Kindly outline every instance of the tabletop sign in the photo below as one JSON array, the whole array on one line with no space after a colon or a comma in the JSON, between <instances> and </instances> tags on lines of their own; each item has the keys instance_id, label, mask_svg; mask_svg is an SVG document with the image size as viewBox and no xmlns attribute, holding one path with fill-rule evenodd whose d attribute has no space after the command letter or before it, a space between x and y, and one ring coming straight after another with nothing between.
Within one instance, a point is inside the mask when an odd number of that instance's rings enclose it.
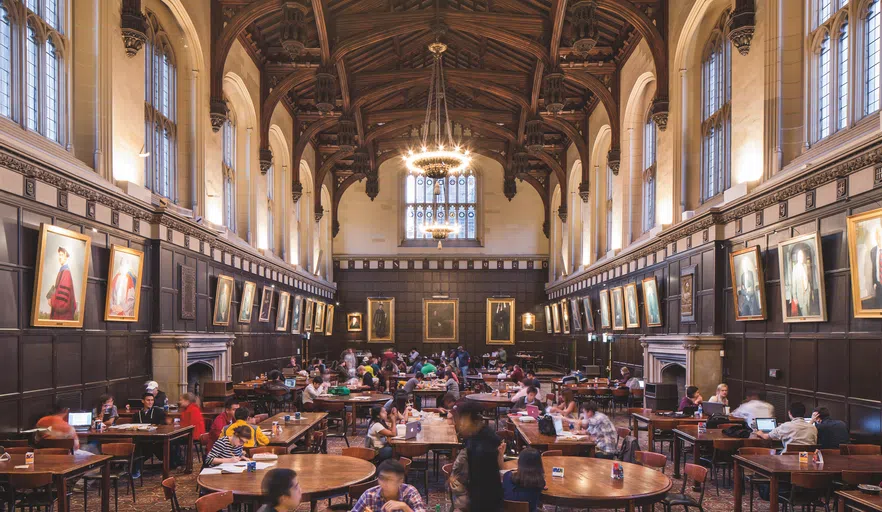
<instances>
[{"instance_id":1,"label":"tabletop sign","mask_svg":"<svg viewBox=\"0 0 882 512\"><path fill-rule=\"evenodd\" d=\"M35 456L34 452L30 451L32 452L26 452L25 457L25 461L26 465L33 465Z\"/></svg>"},{"instance_id":2,"label":"tabletop sign","mask_svg":"<svg viewBox=\"0 0 882 512\"><path fill-rule=\"evenodd\" d=\"M802 464L808 464L809 460L808 452L802 451L804 452L799 452L799 463Z\"/></svg>"},{"instance_id":3,"label":"tabletop sign","mask_svg":"<svg viewBox=\"0 0 882 512\"><path fill-rule=\"evenodd\" d=\"M554 477L563 478L564 476L564 468L562 467L553 467L552 470L552 476Z\"/></svg>"},{"instance_id":4,"label":"tabletop sign","mask_svg":"<svg viewBox=\"0 0 882 512\"><path fill-rule=\"evenodd\" d=\"M697 431L699 434L703 434L707 432L707 426L706 422L699 422L698 425Z\"/></svg>"}]
</instances>

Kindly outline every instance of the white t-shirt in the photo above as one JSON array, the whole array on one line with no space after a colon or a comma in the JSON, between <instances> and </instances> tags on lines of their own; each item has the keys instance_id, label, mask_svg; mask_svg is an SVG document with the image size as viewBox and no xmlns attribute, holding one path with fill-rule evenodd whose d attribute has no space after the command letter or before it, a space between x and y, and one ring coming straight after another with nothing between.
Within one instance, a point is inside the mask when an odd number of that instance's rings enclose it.
<instances>
[{"instance_id":1,"label":"white t-shirt","mask_svg":"<svg viewBox=\"0 0 882 512\"><path fill-rule=\"evenodd\" d=\"M386 430L382 423L376 422L370 426L367 436L370 440L371 445L370 447L377 449L382 448L386 446L387 442L386 436L379 433L383 430Z\"/></svg>"}]
</instances>

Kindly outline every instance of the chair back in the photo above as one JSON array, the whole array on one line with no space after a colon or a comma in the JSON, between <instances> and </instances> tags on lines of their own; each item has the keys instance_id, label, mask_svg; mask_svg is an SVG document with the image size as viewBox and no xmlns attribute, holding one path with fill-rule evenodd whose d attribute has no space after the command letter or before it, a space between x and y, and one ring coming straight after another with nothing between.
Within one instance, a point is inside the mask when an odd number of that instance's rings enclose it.
<instances>
[{"instance_id":1,"label":"chair back","mask_svg":"<svg viewBox=\"0 0 882 512\"><path fill-rule=\"evenodd\" d=\"M675 430L678 426L680 420L674 419L653 419L652 424L652 428L665 432Z\"/></svg>"},{"instance_id":2,"label":"chair back","mask_svg":"<svg viewBox=\"0 0 882 512\"><path fill-rule=\"evenodd\" d=\"M882 479L882 473L878 472L852 471L854 470L842 470L841 477L842 482L851 486L855 486L863 484L868 484L877 485Z\"/></svg>"},{"instance_id":3,"label":"chair back","mask_svg":"<svg viewBox=\"0 0 882 512\"><path fill-rule=\"evenodd\" d=\"M698 502L699 506L703 503L703 499L706 487L706 481L709 473L709 469L700 465L687 463L685 466L684 476L681 490L681 494L686 495L689 488L700 489L700 491ZM687 486L689 480L692 480L693 486Z\"/></svg>"},{"instance_id":4,"label":"chair back","mask_svg":"<svg viewBox=\"0 0 882 512\"><path fill-rule=\"evenodd\" d=\"M595 392L596 396L601 397L606 397L610 395L611 394L611 390L609 388L605 387L596 387Z\"/></svg>"},{"instance_id":5,"label":"chair back","mask_svg":"<svg viewBox=\"0 0 882 512\"><path fill-rule=\"evenodd\" d=\"M635 401L638 400L643 400L645 391L644 389L638 389L632 389L631 391L631 395Z\"/></svg>"},{"instance_id":6,"label":"chair back","mask_svg":"<svg viewBox=\"0 0 882 512\"><path fill-rule=\"evenodd\" d=\"M715 439L713 442L713 447L715 451L726 453L733 454L742 446L742 440L735 438L733 439Z\"/></svg>"},{"instance_id":7,"label":"chair back","mask_svg":"<svg viewBox=\"0 0 882 512\"><path fill-rule=\"evenodd\" d=\"M7 476L7 480L11 488L18 490L19 489L30 490L50 486L53 482L53 475L50 473L12 473Z\"/></svg>"},{"instance_id":8,"label":"chair back","mask_svg":"<svg viewBox=\"0 0 882 512\"><path fill-rule=\"evenodd\" d=\"M251 456L258 454L264 454L266 453L278 455L283 455L287 454L287 449L282 446L261 446L247 449Z\"/></svg>"},{"instance_id":9,"label":"chair back","mask_svg":"<svg viewBox=\"0 0 882 512\"><path fill-rule=\"evenodd\" d=\"M629 436L631 433L631 429L627 427L617 427L616 430L618 438L623 438Z\"/></svg>"},{"instance_id":10,"label":"chair back","mask_svg":"<svg viewBox=\"0 0 882 512\"><path fill-rule=\"evenodd\" d=\"M318 431L313 431L311 437L309 445L309 452L315 454L321 453L323 448L327 433L325 430L316 430Z\"/></svg>"},{"instance_id":11,"label":"chair back","mask_svg":"<svg viewBox=\"0 0 882 512\"><path fill-rule=\"evenodd\" d=\"M406 457L399 457L399 462L404 466L405 472L405 474L407 474L409 470L409 469L413 462L412 459L410 459ZM452 464L450 464L450 465L452 469Z\"/></svg>"},{"instance_id":12,"label":"chair back","mask_svg":"<svg viewBox=\"0 0 882 512\"><path fill-rule=\"evenodd\" d=\"M394 451L397 456L402 457L406 457L412 460L417 457L428 456L429 445L425 444L411 443L402 443L394 445Z\"/></svg>"},{"instance_id":13,"label":"chair back","mask_svg":"<svg viewBox=\"0 0 882 512\"><path fill-rule=\"evenodd\" d=\"M772 444L770 440L759 438L748 438L743 440L743 446L747 447L751 447L770 448Z\"/></svg>"},{"instance_id":14,"label":"chair back","mask_svg":"<svg viewBox=\"0 0 882 512\"><path fill-rule=\"evenodd\" d=\"M835 457L841 455L841 453L840 449L819 449L820 452L825 459L825 460L830 457Z\"/></svg>"},{"instance_id":15,"label":"chair back","mask_svg":"<svg viewBox=\"0 0 882 512\"><path fill-rule=\"evenodd\" d=\"M784 454L797 454L800 452L814 452L818 448L817 445L800 445L790 443L785 449Z\"/></svg>"},{"instance_id":16,"label":"chair back","mask_svg":"<svg viewBox=\"0 0 882 512\"><path fill-rule=\"evenodd\" d=\"M562 456L563 456L563 452L560 450L547 450L543 452L542 452L541 456L543 457Z\"/></svg>"},{"instance_id":17,"label":"chair back","mask_svg":"<svg viewBox=\"0 0 882 512\"><path fill-rule=\"evenodd\" d=\"M56 439L44 438L37 444L41 448L65 448L71 453L73 453L74 447L74 439Z\"/></svg>"},{"instance_id":18,"label":"chair back","mask_svg":"<svg viewBox=\"0 0 882 512\"><path fill-rule=\"evenodd\" d=\"M626 400L630 395L630 388L617 388L612 391L612 395L617 399L621 399Z\"/></svg>"},{"instance_id":19,"label":"chair back","mask_svg":"<svg viewBox=\"0 0 882 512\"><path fill-rule=\"evenodd\" d=\"M203 445L205 453L209 453L213 445L210 439L210 433L206 432L201 434L199 440L202 445Z\"/></svg>"},{"instance_id":20,"label":"chair back","mask_svg":"<svg viewBox=\"0 0 882 512\"><path fill-rule=\"evenodd\" d=\"M664 474L667 462L667 458L666 455L660 453L644 451L637 451L635 454L635 458L638 464L655 469L660 469L663 474Z\"/></svg>"},{"instance_id":21,"label":"chair back","mask_svg":"<svg viewBox=\"0 0 882 512\"><path fill-rule=\"evenodd\" d=\"M70 455L69 451L63 448L37 448L32 451L37 455Z\"/></svg>"},{"instance_id":22,"label":"chair back","mask_svg":"<svg viewBox=\"0 0 882 512\"><path fill-rule=\"evenodd\" d=\"M791 485L805 489L820 490L831 489L836 478L837 474L826 474L814 472L795 472L791 474Z\"/></svg>"},{"instance_id":23,"label":"chair back","mask_svg":"<svg viewBox=\"0 0 882 512\"><path fill-rule=\"evenodd\" d=\"M5 452L11 454L16 455L14 454L22 455L35 450L31 447L11 447L5 449Z\"/></svg>"},{"instance_id":24,"label":"chair back","mask_svg":"<svg viewBox=\"0 0 882 512\"><path fill-rule=\"evenodd\" d=\"M513 501L505 500L503 504L503 512L530 512L530 506L528 502Z\"/></svg>"},{"instance_id":25,"label":"chair back","mask_svg":"<svg viewBox=\"0 0 882 512\"><path fill-rule=\"evenodd\" d=\"M106 443L101 445L101 450L102 454L113 456L115 458L127 458L134 454L135 446L133 443Z\"/></svg>"},{"instance_id":26,"label":"chair back","mask_svg":"<svg viewBox=\"0 0 882 512\"><path fill-rule=\"evenodd\" d=\"M452 472L453 463L449 463L442 466L442 472L444 473L445 477L449 479L450 476Z\"/></svg>"},{"instance_id":27,"label":"chair back","mask_svg":"<svg viewBox=\"0 0 882 512\"><path fill-rule=\"evenodd\" d=\"M755 447L742 447L737 450L738 455L776 455L776 450L771 448Z\"/></svg>"},{"instance_id":28,"label":"chair back","mask_svg":"<svg viewBox=\"0 0 882 512\"><path fill-rule=\"evenodd\" d=\"M18 447L30 447L30 442L26 439L18 439L14 440L8 439L10 440L0 440L0 446L5 448Z\"/></svg>"},{"instance_id":29,"label":"chair back","mask_svg":"<svg viewBox=\"0 0 882 512\"><path fill-rule=\"evenodd\" d=\"M561 452L563 456L579 456L583 450L583 446L579 444L571 443L554 443L549 445L548 444L549 451L557 451Z\"/></svg>"},{"instance_id":30,"label":"chair back","mask_svg":"<svg viewBox=\"0 0 882 512\"><path fill-rule=\"evenodd\" d=\"M160 482L164 493L165 499L171 502L172 512L180 512L180 506L176 494L176 481L174 477L170 477Z\"/></svg>"},{"instance_id":31,"label":"chair back","mask_svg":"<svg viewBox=\"0 0 882 512\"><path fill-rule=\"evenodd\" d=\"M342 449L342 455L356 458L367 461L371 461L376 457L376 452L372 449L367 448L363 447L350 447Z\"/></svg>"},{"instance_id":32,"label":"chair back","mask_svg":"<svg viewBox=\"0 0 882 512\"><path fill-rule=\"evenodd\" d=\"M844 444L840 446L841 453L844 455L878 455L882 454L882 446L870 444Z\"/></svg>"},{"instance_id":33,"label":"chair back","mask_svg":"<svg viewBox=\"0 0 882 512\"><path fill-rule=\"evenodd\" d=\"M350 499L355 502L369 489L378 485L378 480L374 479L367 482L356 484L350 486L348 491Z\"/></svg>"},{"instance_id":34,"label":"chair back","mask_svg":"<svg viewBox=\"0 0 882 512\"><path fill-rule=\"evenodd\" d=\"M232 491L225 491L208 494L197 499L195 503L196 509L197 512L220 512L233 504L234 498Z\"/></svg>"}]
</instances>

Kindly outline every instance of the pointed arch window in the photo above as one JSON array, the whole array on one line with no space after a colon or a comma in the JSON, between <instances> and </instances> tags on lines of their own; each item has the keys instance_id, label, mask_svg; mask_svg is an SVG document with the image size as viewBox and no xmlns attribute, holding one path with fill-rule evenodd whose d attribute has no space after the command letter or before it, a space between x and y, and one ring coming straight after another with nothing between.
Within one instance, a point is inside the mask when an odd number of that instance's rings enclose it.
<instances>
[{"instance_id":1,"label":"pointed arch window","mask_svg":"<svg viewBox=\"0 0 882 512\"><path fill-rule=\"evenodd\" d=\"M643 231L646 232L653 228L655 224L656 194L656 125L651 115L648 114L644 126L644 147L643 151L644 159L643 186Z\"/></svg>"},{"instance_id":2,"label":"pointed arch window","mask_svg":"<svg viewBox=\"0 0 882 512\"><path fill-rule=\"evenodd\" d=\"M880 52L880 38L882 31L880 12L882 1L874 0L868 6L864 29L865 37L864 49L865 57L865 104L864 113L868 115L879 110L880 106L880 73L882 69L882 52Z\"/></svg>"},{"instance_id":3,"label":"pointed arch window","mask_svg":"<svg viewBox=\"0 0 882 512\"><path fill-rule=\"evenodd\" d=\"M849 78L850 69L849 48L849 29L847 0L815 0L815 4L813 30L808 34L811 42L810 83L813 91L810 100L809 114L810 142L818 142L847 127L851 121L850 111Z\"/></svg>"},{"instance_id":4,"label":"pointed arch window","mask_svg":"<svg viewBox=\"0 0 882 512\"><path fill-rule=\"evenodd\" d=\"M606 247L607 251L612 250L613 211L613 190L614 176L611 168L607 164L606 187Z\"/></svg>"},{"instance_id":5,"label":"pointed arch window","mask_svg":"<svg viewBox=\"0 0 882 512\"><path fill-rule=\"evenodd\" d=\"M477 241L478 222L477 179L473 170L463 174L452 175L442 179L439 188L440 194L434 195L435 180L424 176L410 173L405 176L404 183L405 206L404 211L404 240L414 240L431 239L431 235L423 230L427 225L437 223L454 223L459 226L459 231L450 235L450 239Z\"/></svg>"},{"instance_id":6,"label":"pointed arch window","mask_svg":"<svg viewBox=\"0 0 882 512\"><path fill-rule=\"evenodd\" d=\"M176 172L177 168L176 93L176 68L174 56L168 35L162 28L154 14L147 11L147 42L145 56L146 96L145 100L146 146L151 155L146 159L146 185L156 194L177 202Z\"/></svg>"},{"instance_id":7,"label":"pointed arch window","mask_svg":"<svg viewBox=\"0 0 882 512\"><path fill-rule=\"evenodd\" d=\"M728 187L730 176L731 88L731 47L725 34L725 21L729 15L726 11L705 47L702 63L702 113L701 130L702 134L701 179L701 200L706 201L721 193Z\"/></svg>"},{"instance_id":8,"label":"pointed arch window","mask_svg":"<svg viewBox=\"0 0 882 512\"><path fill-rule=\"evenodd\" d=\"M274 209L274 165L270 165L267 171L266 178L267 195L266 193L267 202L266 206L267 210L267 241L268 247L271 252L275 252L275 246Z\"/></svg>"},{"instance_id":9,"label":"pointed arch window","mask_svg":"<svg viewBox=\"0 0 882 512\"><path fill-rule=\"evenodd\" d=\"M223 188L223 225L232 232L236 232L236 211L235 207L236 199L235 176L236 178L235 163L236 154L235 149L236 140L235 127L233 116L229 116L223 125L222 134L222 153L223 157L222 162Z\"/></svg>"}]
</instances>

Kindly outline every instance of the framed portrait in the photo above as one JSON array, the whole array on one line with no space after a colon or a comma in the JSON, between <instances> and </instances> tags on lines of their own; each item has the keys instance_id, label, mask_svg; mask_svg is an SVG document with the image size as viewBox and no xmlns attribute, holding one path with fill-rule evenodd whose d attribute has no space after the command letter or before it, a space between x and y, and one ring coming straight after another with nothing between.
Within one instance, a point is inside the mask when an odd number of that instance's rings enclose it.
<instances>
[{"instance_id":1,"label":"framed portrait","mask_svg":"<svg viewBox=\"0 0 882 512\"><path fill-rule=\"evenodd\" d=\"M304 312L304 316L303 320L302 325L303 332L311 332L313 328L314 309L315 303L312 299L305 299Z\"/></svg>"},{"instance_id":2,"label":"framed portrait","mask_svg":"<svg viewBox=\"0 0 882 512\"><path fill-rule=\"evenodd\" d=\"M139 312L144 252L116 245L112 245L110 259L105 310L105 321L138 322Z\"/></svg>"},{"instance_id":3,"label":"framed portrait","mask_svg":"<svg viewBox=\"0 0 882 512\"><path fill-rule=\"evenodd\" d=\"M273 292L272 287L268 286L263 286L262 291L260 309L258 322L270 322L270 316Z\"/></svg>"},{"instance_id":4,"label":"framed portrait","mask_svg":"<svg viewBox=\"0 0 882 512\"><path fill-rule=\"evenodd\" d=\"M584 315L585 320L584 327L586 332L591 332L595 331L595 326L593 316L592 306L590 297L587 296L582 298L582 307Z\"/></svg>"},{"instance_id":5,"label":"framed portrait","mask_svg":"<svg viewBox=\"0 0 882 512\"><path fill-rule=\"evenodd\" d=\"M423 342L456 342L458 339L458 299L423 299Z\"/></svg>"},{"instance_id":6,"label":"framed portrait","mask_svg":"<svg viewBox=\"0 0 882 512\"><path fill-rule=\"evenodd\" d=\"M639 308L636 283L629 283L625 285L624 289L626 305L626 328L640 328L639 312Z\"/></svg>"},{"instance_id":7,"label":"framed portrait","mask_svg":"<svg viewBox=\"0 0 882 512\"><path fill-rule=\"evenodd\" d=\"M256 284L247 280L243 285L242 296L241 296L238 320L241 323L250 323L251 321L253 310L253 301L256 290Z\"/></svg>"},{"instance_id":8,"label":"framed portrait","mask_svg":"<svg viewBox=\"0 0 882 512\"><path fill-rule=\"evenodd\" d=\"M217 278L213 319L213 325L218 326L228 326L230 322L230 313L232 297L234 292L235 282L233 278L225 275L218 275Z\"/></svg>"},{"instance_id":9,"label":"framed portrait","mask_svg":"<svg viewBox=\"0 0 882 512\"><path fill-rule=\"evenodd\" d=\"M280 332L287 331L288 325L288 321L290 310L290 293L282 291L279 295L279 299L277 309L277 316L275 326L275 330Z\"/></svg>"},{"instance_id":10,"label":"framed portrait","mask_svg":"<svg viewBox=\"0 0 882 512\"><path fill-rule=\"evenodd\" d=\"M328 304L326 308L325 321L325 329L324 331L326 335L332 335L333 329L333 324L335 308L335 304Z\"/></svg>"},{"instance_id":11,"label":"framed portrait","mask_svg":"<svg viewBox=\"0 0 882 512\"><path fill-rule=\"evenodd\" d=\"M642 283L644 299L644 306L647 326L652 327L658 327L662 325L662 315L656 276L643 279Z\"/></svg>"},{"instance_id":12,"label":"framed portrait","mask_svg":"<svg viewBox=\"0 0 882 512\"><path fill-rule=\"evenodd\" d=\"M767 316L765 296L764 277L760 254L759 246L752 247L730 253L729 260L735 309L736 321L752 321L765 320Z\"/></svg>"},{"instance_id":13,"label":"framed portrait","mask_svg":"<svg viewBox=\"0 0 882 512\"><path fill-rule=\"evenodd\" d=\"M347 313L347 332L360 332L363 330L362 317L362 313L359 312Z\"/></svg>"},{"instance_id":14,"label":"framed portrait","mask_svg":"<svg viewBox=\"0 0 882 512\"><path fill-rule=\"evenodd\" d=\"M560 305L560 304L556 302L551 304L552 313L553 333L557 334L561 332Z\"/></svg>"},{"instance_id":15,"label":"framed portrait","mask_svg":"<svg viewBox=\"0 0 882 512\"><path fill-rule=\"evenodd\" d=\"M680 279L680 290L681 294L680 301L680 321L683 323L695 323L695 299L694 290L695 284L696 264L681 268Z\"/></svg>"},{"instance_id":16,"label":"framed portrait","mask_svg":"<svg viewBox=\"0 0 882 512\"><path fill-rule=\"evenodd\" d=\"M487 298L487 321L486 344L514 344L515 334L515 298Z\"/></svg>"},{"instance_id":17,"label":"framed portrait","mask_svg":"<svg viewBox=\"0 0 882 512\"><path fill-rule=\"evenodd\" d=\"M291 324L291 334L300 334L302 329L303 303L303 299L301 295L296 295L291 299L292 303Z\"/></svg>"},{"instance_id":18,"label":"framed portrait","mask_svg":"<svg viewBox=\"0 0 882 512\"><path fill-rule=\"evenodd\" d=\"M570 299L569 301L571 317L572 327L573 332L582 331L582 325L580 309L579 303L579 299Z\"/></svg>"},{"instance_id":19,"label":"framed portrait","mask_svg":"<svg viewBox=\"0 0 882 512\"><path fill-rule=\"evenodd\" d=\"M614 331L621 331L625 330L624 293L621 287L611 288L610 292L612 303L612 327Z\"/></svg>"},{"instance_id":20,"label":"framed portrait","mask_svg":"<svg viewBox=\"0 0 882 512\"><path fill-rule=\"evenodd\" d=\"M35 283L32 312L32 326L65 327L82 328L84 317L86 286L89 261L91 250L91 238L82 234L52 225L43 223L40 227L39 245L35 268Z\"/></svg>"},{"instance_id":21,"label":"framed portrait","mask_svg":"<svg viewBox=\"0 0 882 512\"><path fill-rule=\"evenodd\" d=\"M854 316L858 318L882 318L882 263L880 259L882 248L882 209L878 209L856 215L847 218L849 259L850 263Z\"/></svg>"},{"instance_id":22,"label":"framed portrait","mask_svg":"<svg viewBox=\"0 0 882 512\"><path fill-rule=\"evenodd\" d=\"M395 312L395 298L376 298L368 298L367 305L367 314L368 318L367 331L367 342L394 342Z\"/></svg>"},{"instance_id":23,"label":"framed portrait","mask_svg":"<svg viewBox=\"0 0 882 512\"><path fill-rule=\"evenodd\" d=\"M612 328L611 317L611 312L609 290L607 289L603 289L599 291L600 303L600 309L601 329L608 329Z\"/></svg>"},{"instance_id":24,"label":"framed portrait","mask_svg":"<svg viewBox=\"0 0 882 512\"><path fill-rule=\"evenodd\" d=\"M818 232L795 237L778 244L778 251L781 286L781 300L784 322L823 322L827 321L825 298L824 270L820 236Z\"/></svg>"},{"instance_id":25,"label":"framed portrait","mask_svg":"<svg viewBox=\"0 0 882 512\"><path fill-rule=\"evenodd\" d=\"M533 313L527 312L521 316L522 323L521 327L522 331L536 331L536 317Z\"/></svg>"},{"instance_id":26,"label":"framed portrait","mask_svg":"<svg viewBox=\"0 0 882 512\"><path fill-rule=\"evenodd\" d=\"M544 307L546 332L550 334L550 333L554 333L553 332L551 310L550 305L545 305Z\"/></svg>"},{"instance_id":27,"label":"framed portrait","mask_svg":"<svg viewBox=\"0 0 882 512\"><path fill-rule=\"evenodd\" d=\"M568 307L568 300L565 298L560 300L561 318L561 325L563 334L570 334L570 317Z\"/></svg>"},{"instance_id":28,"label":"framed portrait","mask_svg":"<svg viewBox=\"0 0 882 512\"><path fill-rule=\"evenodd\" d=\"M324 330L325 312L326 304L322 302L316 302L315 307L315 317L313 331L317 334L322 334Z\"/></svg>"}]
</instances>

